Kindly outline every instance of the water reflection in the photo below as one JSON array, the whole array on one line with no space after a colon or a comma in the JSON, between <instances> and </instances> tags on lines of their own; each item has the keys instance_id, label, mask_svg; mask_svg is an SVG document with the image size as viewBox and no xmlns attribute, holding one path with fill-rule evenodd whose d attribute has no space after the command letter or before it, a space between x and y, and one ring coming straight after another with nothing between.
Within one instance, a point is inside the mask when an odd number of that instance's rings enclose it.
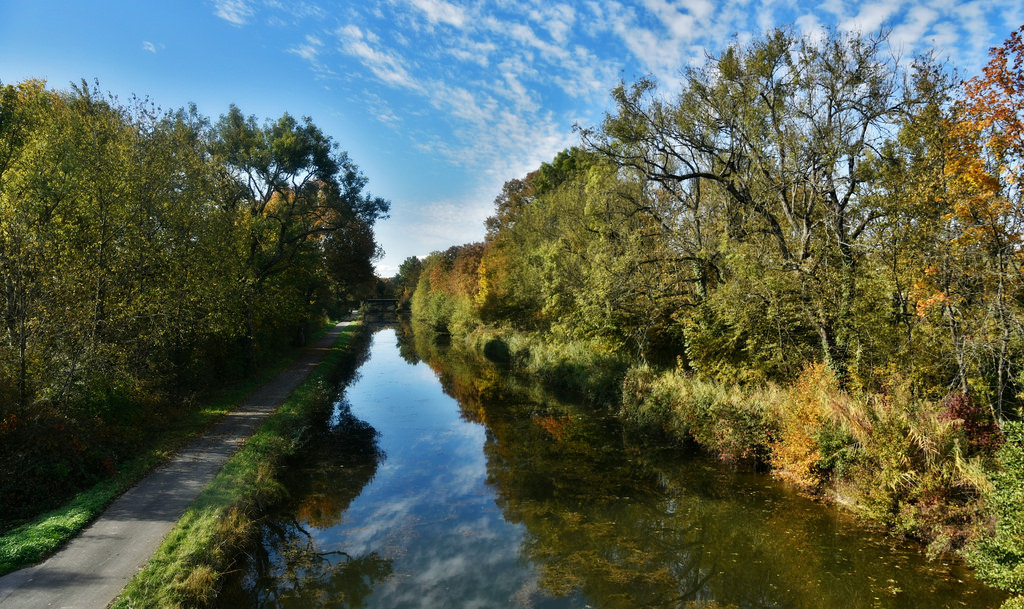
<instances>
[{"instance_id":1,"label":"water reflection","mask_svg":"<svg viewBox=\"0 0 1024 609\"><path fill-rule=\"evenodd\" d=\"M294 498L281 513L263 525L261 542L255 549L246 568L228 581L217 602L220 607L258 607L269 608L318 607L363 608L375 585L392 574L391 561L374 552L357 555L325 546L317 533L337 526L351 503L374 477L384 455L378 445L378 434L371 426L353 416L347 404L339 404L302 455L306 463L314 466L294 466L289 488Z\"/></svg>"},{"instance_id":2,"label":"water reflection","mask_svg":"<svg viewBox=\"0 0 1024 609\"><path fill-rule=\"evenodd\" d=\"M996 607L1005 596L978 583L960 565L925 561L918 548L865 530L848 515L804 499L763 475L726 469L697 455L645 446L628 437L612 417L596 415L590 408L558 401L452 349L434 348L421 339L420 357L431 363L447 392L457 398L466 419L486 422L488 479L507 521L526 525L521 554L538 570L540 587L553 595L580 594L594 608L650 607L808 607Z\"/></svg>"},{"instance_id":3,"label":"water reflection","mask_svg":"<svg viewBox=\"0 0 1024 609\"><path fill-rule=\"evenodd\" d=\"M595 607L605 609L644 607L758 608L779 607L997 607L1003 596L976 583L957 564L926 563L917 549L865 531L840 513L800 498L761 475L729 470L695 455L643 445L622 431L613 417L551 397L470 356L436 344L426 336L390 330L376 334L370 360L348 393L328 434L306 458L290 487L296 502L265 530L265 545L222 606L287 607Z\"/></svg>"}]
</instances>

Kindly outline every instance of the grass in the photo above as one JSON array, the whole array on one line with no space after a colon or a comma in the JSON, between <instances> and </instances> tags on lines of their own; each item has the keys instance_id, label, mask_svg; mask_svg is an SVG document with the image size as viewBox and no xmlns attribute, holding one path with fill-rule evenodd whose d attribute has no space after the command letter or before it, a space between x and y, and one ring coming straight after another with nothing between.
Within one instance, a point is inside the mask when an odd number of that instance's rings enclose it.
<instances>
[{"instance_id":1,"label":"grass","mask_svg":"<svg viewBox=\"0 0 1024 609\"><path fill-rule=\"evenodd\" d=\"M284 495L277 478L278 469L286 458L295 453L304 441L311 416L319 410L330 406L332 399L331 383L327 379L351 354L340 346L349 344L356 329L351 327L343 334L332 351L227 464L182 517L145 568L130 582L112 607L122 609L194 607L208 605L215 597L223 575L232 568L235 557L247 547L258 530L258 520L268 507Z\"/></svg>"},{"instance_id":2,"label":"grass","mask_svg":"<svg viewBox=\"0 0 1024 609\"><path fill-rule=\"evenodd\" d=\"M161 432L160 436L146 452L121 464L113 476L76 495L66 504L5 532L0 538L0 576L33 564L48 557L76 535L118 497L153 469L232 410L250 394L286 368L297 356L300 351L294 350L273 365L264 368L251 378L210 394L199 407L190 409ZM325 334L333 324L326 324L316 335Z\"/></svg>"}]
</instances>

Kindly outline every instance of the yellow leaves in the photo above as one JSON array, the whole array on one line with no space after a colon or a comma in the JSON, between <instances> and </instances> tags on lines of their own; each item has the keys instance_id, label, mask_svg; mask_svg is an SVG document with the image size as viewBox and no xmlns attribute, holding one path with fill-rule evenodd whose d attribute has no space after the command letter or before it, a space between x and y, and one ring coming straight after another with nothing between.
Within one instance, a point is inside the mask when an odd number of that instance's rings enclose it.
<instances>
[{"instance_id":1,"label":"yellow leaves","mask_svg":"<svg viewBox=\"0 0 1024 609\"><path fill-rule=\"evenodd\" d=\"M777 418L779 422L779 433L771 445L771 461L776 475L806 489L815 490L822 482L817 466L823 457L818 437L820 432L832 418L833 412L840 409L837 403L850 399L840 392L837 379L830 367L823 363L816 363L806 367L790 390L781 392L777 404Z\"/></svg>"}]
</instances>

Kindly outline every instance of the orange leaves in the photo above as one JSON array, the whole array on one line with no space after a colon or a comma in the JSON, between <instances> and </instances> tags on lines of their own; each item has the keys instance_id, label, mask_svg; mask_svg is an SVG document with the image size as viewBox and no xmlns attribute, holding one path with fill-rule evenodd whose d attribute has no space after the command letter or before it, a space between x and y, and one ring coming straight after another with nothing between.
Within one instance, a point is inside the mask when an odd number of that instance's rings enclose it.
<instances>
[{"instance_id":1,"label":"orange leaves","mask_svg":"<svg viewBox=\"0 0 1024 609\"><path fill-rule=\"evenodd\" d=\"M1024 25L1016 31L1001 45L990 50L991 61L983 70L982 75L971 79L965 85L967 96L964 109L976 123L978 128L989 134L985 146L998 157L1013 154L1019 155L1024 152L1024 117L1022 117L1024 97Z\"/></svg>"},{"instance_id":2,"label":"orange leaves","mask_svg":"<svg viewBox=\"0 0 1024 609\"><path fill-rule=\"evenodd\" d=\"M916 312L919 317L924 317L928 314L929 310L936 306L946 304L951 300L945 291L940 291L917 301L916 306Z\"/></svg>"},{"instance_id":3,"label":"orange leaves","mask_svg":"<svg viewBox=\"0 0 1024 609\"><path fill-rule=\"evenodd\" d=\"M543 429L558 442L563 442L565 438L567 428L572 421L572 416L568 415L565 417L543 416L534 419L535 423Z\"/></svg>"},{"instance_id":4,"label":"orange leaves","mask_svg":"<svg viewBox=\"0 0 1024 609\"><path fill-rule=\"evenodd\" d=\"M955 107L955 117L950 127L950 144L946 172L959 196L956 213L960 220L972 220L979 224L988 223L1011 212L1010 203L998 200L1002 197L1012 200L1020 198L1019 185L1022 179L1021 171L1024 164L1024 25L1001 45L990 50L990 63L983 68L983 73L965 82L965 97Z\"/></svg>"}]
</instances>

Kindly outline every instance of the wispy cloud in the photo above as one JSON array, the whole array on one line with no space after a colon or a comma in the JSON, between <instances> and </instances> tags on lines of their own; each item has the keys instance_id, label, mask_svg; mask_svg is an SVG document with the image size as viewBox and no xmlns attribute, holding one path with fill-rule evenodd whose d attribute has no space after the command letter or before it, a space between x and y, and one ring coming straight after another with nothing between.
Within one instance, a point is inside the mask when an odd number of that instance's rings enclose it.
<instances>
[{"instance_id":1,"label":"wispy cloud","mask_svg":"<svg viewBox=\"0 0 1024 609\"><path fill-rule=\"evenodd\" d=\"M215 15L237 26L245 25L254 14L254 8L245 0L215 0L214 4L215 8Z\"/></svg>"},{"instance_id":2,"label":"wispy cloud","mask_svg":"<svg viewBox=\"0 0 1024 609\"><path fill-rule=\"evenodd\" d=\"M386 83L419 91L423 89L418 81L413 77L405 65L405 59L399 54L372 46L378 42L376 36L371 32L365 33L358 27L354 25L347 25L337 31L344 52L359 59L375 76Z\"/></svg>"},{"instance_id":3,"label":"wispy cloud","mask_svg":"<svg viewBox=\"0 0 1024 609\"><path fill-rule=\"evenodd\" d=\"M460 29L466 25L468 18L466 10L461 7L442 0L410 0L410 4L424 13L428 20L433 24L446 24Z\"/></svg>"},{"instance_id":4,"label":"wispy cloud","mask_svg":"<svg viewBox=\"0 0 1024 609\"><path fill-rule=\"evenodd\" d=\"M557 4L549 6L540 7L531 11L530 16L531 20L537 23L546 30L554 41L559 44L564 45L568 43L570 34L576 23L576 11L572 6L565 4Z\"/></svg>"},{"instance_id":5,"label":"wispy cloud","mask_svg":"<svg viewBox=\"0 0 1024 609\"><path fill-rule=\"evenodd\" d=\"M980 68L989 47L1000 42L1024 17L1024 7L1019 0L739 0L395 0L367 3L335 2L330 10L328 0L212 0L216 15L234 25L282 28L294 41L283 49L307 61L316 77L327 81L340 102L357 104L361 113L394 132L407 162L447 165L445 179L458 193L421 195L425 216L417 217L417 231L436 249L477 234L503 181L523 175L577 140L571 130L573 122L594 125L610 104L607 93L618 81L652 73L668 95L678 89L684 70L735 41L743 44L777 26L791 26L797 34L815 38L825 35L826 28L871 34L888 28L892 45L906 55L934 46L970 73ZM996 38L992 31L1005 26Z\"/></svg>"},{"instance_id":6,"label":"wispy cloud","mask_svg":"<svg viewBox=\"0 0 1024 609\"><path fill-rule=\"evenodd\" d=\"M323 46L323 42L319 37L312 35L307 35L304 42L294 47L288 49L288 52L295 54L311 62L315 63Z\"/></svg>"},{"instance_id":7,"label":"wispy cloud","mask_svg":"<svg viewBox=\"0 0 1024 609\"><path fill-rule=\"evenodd\" d=\"M930 46L932 42L929 35L932 27L939 16L938 12L928 6L915 6L910 9L901 23L892 29L890 40L895 49L911 54L922 46Z\"/></svg>"},{"instance_id":8,"label":"wispy cloud","mask_svg":"<svg viewBox=\"0 0 1024 609\"><path fill-rule=\"evenodd\" d=\"M868 3L861 6L859 12L853 17L839 23L839 28L846 31L868 35L879 31L900 8L901 0L884 0L884 1Z\"/></svg>"},{"instance_id":9,"label":"wispy cloud","mask_svg":"<svg viewBox=\"0 0 1024 609\"><path fill-rule=\"evenodd\" d=\"M149 52L155 54L157 53L157 49L153 42L147 41L143 41L142 46L144 50Z\"/></svg>"}]
</instances>

